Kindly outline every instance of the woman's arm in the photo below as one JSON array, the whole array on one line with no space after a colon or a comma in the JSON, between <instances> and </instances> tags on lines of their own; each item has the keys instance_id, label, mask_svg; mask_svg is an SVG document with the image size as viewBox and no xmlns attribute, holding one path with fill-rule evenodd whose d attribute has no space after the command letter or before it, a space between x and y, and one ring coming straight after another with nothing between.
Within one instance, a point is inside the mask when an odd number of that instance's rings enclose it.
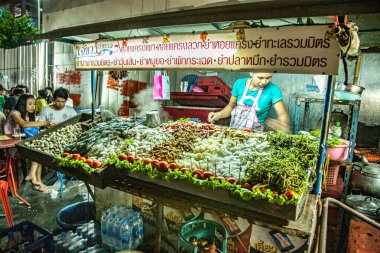
<instances>
[{"instance_id":1,"label":"woman's arm","mask_svg":"<svg viewBox=\"0 0 380 253\"><path fill-rule=\"evenodd\" d=\"M283 100L281 100L274 104L274 107L273 107L276 112L279 121L285 124L290 124L290 119L284 103Z\"/></svg>"},{"instance_id":2,"label":"woman's arm","mask_svg":"<svg viewBox=\"0 0 380 253\"><path fill-rule=\"evenodd\" d=\"M220 111L218 112L210 112L208 116L208 121L212 123L222 118L226 118L230 116L232 111L236 105L237 98L236 97L232 95L227 106Z\"/></svg>"},{"instance_id":3,"label":"woman's arm","mask_svg":"<svg viewBox=\"0 0 380 253\"><path fill-rule=\"evenodd\" d=\"M49 121L33 122L28 122L23 119L18 115L17 114L13 114L12 116L11 114L11 119L21 126L22 128L29 127L38 127L51 125Z\"/></svg>"}]
</instances>

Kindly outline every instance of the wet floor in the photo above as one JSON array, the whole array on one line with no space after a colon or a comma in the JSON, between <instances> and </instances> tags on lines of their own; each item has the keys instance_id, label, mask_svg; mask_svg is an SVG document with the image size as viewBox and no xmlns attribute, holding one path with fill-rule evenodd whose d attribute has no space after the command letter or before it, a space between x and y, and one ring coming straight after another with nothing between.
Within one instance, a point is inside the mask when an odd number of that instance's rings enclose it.
<instances>
[{"instance_id":1,"label":"wet floor","mask_svg":"<svg viewBox=\"0 0 380 253\"><path fill-rule=\"evenodd\" d=\"M56 234L62 230L56 221L57 214L59 210L73 203L84 201L88 201L90 197L88 196L86 188L82 181L73 180L68 182L64 185L67 187L63 190L63 195L61 199L58 193L60 181L58 181L53 185L50 193L43 193L35 189L30 182L23 182L18 191L18 193L32 206L28 207L15 196L8 195L13 215L14 224L20 223L22 221L27 220L37 225L46 229L54 234ZM1 207L0 212L0 231L4 229L8 228L6 220L3 214L3 210ZM54 172L51 172L43 178L47 180L54 176Z\"/></svg>"}]
</instances>

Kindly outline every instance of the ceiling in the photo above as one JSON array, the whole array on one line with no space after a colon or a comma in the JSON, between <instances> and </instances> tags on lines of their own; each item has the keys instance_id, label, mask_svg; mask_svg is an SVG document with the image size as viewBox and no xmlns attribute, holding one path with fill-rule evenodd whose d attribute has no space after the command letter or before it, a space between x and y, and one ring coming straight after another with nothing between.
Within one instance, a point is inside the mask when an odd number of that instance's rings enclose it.
<instances>
[{"instance_id":1,"label":"ceiling","mask_svg":"<svg viewBox=\"0 0 380 253\"><path fill-rule=\"evenodd\" d=\"M359 28L359 35L362 48L380 48L380 1L376 0L282 0L275 1L269 0L229 0L210 6L206 4L199 8L195 6L181 9L170 10L164 13L156 13L145 15L67 27L54 30L32 37L31 39L65 40L69 42L86 41L91 41L101 38L115 38L138 37L177 33L211 31L225 29L238 20L244 20L254 27L269 27L306 25L309 16L314 24L332 24L333 20L324 15L348 15L348 20L356 23ZM80 0L78 4L85 5L95 0ZM189 0L187 4L191 5L193 1ZM205 0L205 3L213 1ZM58 11L54 9L50 11Z\"/></svg>"}]
</instances>

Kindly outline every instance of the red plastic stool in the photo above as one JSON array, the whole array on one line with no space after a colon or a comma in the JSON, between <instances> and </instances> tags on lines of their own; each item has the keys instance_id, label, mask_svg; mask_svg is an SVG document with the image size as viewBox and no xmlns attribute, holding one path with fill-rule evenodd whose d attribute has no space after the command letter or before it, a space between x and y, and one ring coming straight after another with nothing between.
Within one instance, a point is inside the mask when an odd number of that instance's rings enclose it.
<instances>
[{"instance_id":1,"label":"red plastic stool","mask_svg":"<svg viewBox=\"0 0 380 253\"><path fill-rule=\"evenodd\" d=\"M8 197L8 185L7 181L3 180L0 180L0 200L1 200L5 216L9 227L10 227L14 226L12 213Z\"/></svg>"}]
</instances>

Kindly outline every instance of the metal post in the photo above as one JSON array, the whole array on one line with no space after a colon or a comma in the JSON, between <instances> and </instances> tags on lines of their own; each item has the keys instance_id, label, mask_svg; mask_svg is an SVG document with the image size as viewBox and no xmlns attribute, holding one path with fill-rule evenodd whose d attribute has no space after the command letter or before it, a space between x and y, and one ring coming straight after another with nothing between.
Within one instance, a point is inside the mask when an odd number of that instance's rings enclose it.
<instances>
[{"instance_id":1,"label":"metal post","mask_svg":"<svg viewBox=\"0 0 380 253\"><path fill-rule=\"evenodd\" d=\"M95 74L95 70L91 70L91 87L92 103L92 120L96 119L95 118L95 99L96 85Z\"/></svg>"},{"instance_id":2,"label":"metal post","mask_svg":"<svg viewBox=\"0 0 380 253\"><path fill-rule=\"evenodd\" d=\"M325 97L324 100L324 107L322 120L321 133L319 144L319 154L318 158L316 172L317 170L317 181L314 186L314 194L319 195L321 191L323 168L326 150L327 146L327 142L329 129L329 124L332 108L333 103L333 99L334 87L332 83L332 77L330 74L328 77Z\"/></svg>"},{"instance_id":3,"label":"metal post","mask_svg":"<svg viewBox=\"0 0 380 253\"><path fill-rule=\"evenodd\" d=\"M300 129L299 123L300 113L300 108L301 102L299 97L296 97L295 101L295 105L294 120L294 127L293 131L296 135Z\"/></svg>"},{"instance_id":4,"label":"metal post","mask_svg":"<svg viewBox=\"0 0 380 253\"><path fill-rule=\"evenodd\" d=\"M155 231L156 235L155 236L154 249L154 253L158 253L160 252L161 244L162 231L163 213L163 205L158 203L157 206L156 222Z\"/></svg>"},{"instance_id":5,"label":"metal post","mask_svg":"<svg viewBox=\"0 0 380 253\"><path fill-rule=\"evenodd\" d=\"M380 229L380 224L364 215L360 213L339 201L329 197L323 199L323 207L321 219L321 229L318 248L318 252L321 253L325 253L326 251L326 238L327 232L328 208L330 203L334 204L343 209L349 212L355 216L359 218L378 229Z\"/></svg>"}]
</instances>

